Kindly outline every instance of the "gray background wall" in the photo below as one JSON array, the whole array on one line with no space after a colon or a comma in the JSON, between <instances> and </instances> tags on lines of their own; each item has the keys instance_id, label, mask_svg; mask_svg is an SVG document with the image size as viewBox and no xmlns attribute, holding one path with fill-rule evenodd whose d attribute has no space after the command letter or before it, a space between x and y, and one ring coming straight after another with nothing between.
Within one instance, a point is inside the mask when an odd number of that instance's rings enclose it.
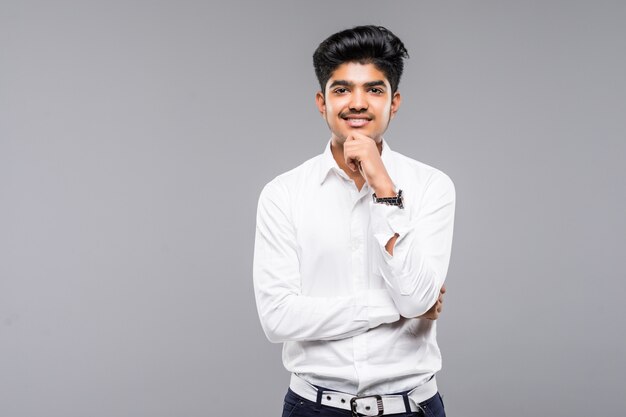
<instances>
[{"instance_id":1,"label":"gray background wall","mask_svg":"<svg viewBox=\"0 0 626 417\"><path fill-rule=\"evenodd\" d=\"M279 346L265 341L254 307L251 271L256 200L264 183L321 151L330 134L314 107L315 82L310 56L319 42L337 30L364 23L385 24L404 40L411 54L401 86L405 103L386 136L394 149L442 169L455 180L458 201L454 246L444 313L439 323L439 339L445 362L438 381L450 416L618 416L624 413L623 376L626 372L626 344L624 295L626 108L626 3L618 1L376 1L315 2L97 1L1 1L0 6L0 413L2 417L279 415L289 376L282 368Z\"/></svg>"}]
</instances>

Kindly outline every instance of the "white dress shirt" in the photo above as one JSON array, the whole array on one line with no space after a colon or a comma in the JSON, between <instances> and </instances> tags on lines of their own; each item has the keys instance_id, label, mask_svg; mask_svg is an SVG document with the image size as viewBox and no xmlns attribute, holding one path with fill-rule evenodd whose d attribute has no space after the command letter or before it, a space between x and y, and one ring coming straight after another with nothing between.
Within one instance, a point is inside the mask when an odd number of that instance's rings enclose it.
<instances>
[{"instance_id":1,"label":"white dress shirt","mask_svg":"<svg viewBox=\"0 0 626 417\"><path fill-rule=\"evenodd\" d=\"M259 316L265 333L271 342L283 342L283 363L288 371L296 373L312 384L357 395L389 394L412 389L428 381L441 367L441 356L436 340L436 321L416 318L426 312L436 301L447 273L451 250L456 191L450 178L439 170L395 152L384 141L381 158L396 188L403 191L404 209L373 203L373 192L366 183L359 192L353 181L339 168L332 155L329 142L324 153L277 177L264 187L258 205L253 274L255 294ZM399 234L392 256L384 249L394 232Z\"/></svg>"}]
</instances>

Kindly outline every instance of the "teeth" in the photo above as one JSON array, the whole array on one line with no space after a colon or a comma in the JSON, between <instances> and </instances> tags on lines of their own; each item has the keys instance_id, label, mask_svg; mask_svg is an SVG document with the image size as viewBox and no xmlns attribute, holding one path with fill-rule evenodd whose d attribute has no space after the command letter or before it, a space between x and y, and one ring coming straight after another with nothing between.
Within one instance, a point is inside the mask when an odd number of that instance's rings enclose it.
<instances>
[{"instance_id":1,"label":"teeth","mask_svg":"<svg viewBox=\"0 0 626 417\"><path fill-rule=\"evenodd\" d=\"M369 121L366 119L347 119L347 121L350 125L355 126L361 126L367 123Z\"/></svg>"}]
</instances>

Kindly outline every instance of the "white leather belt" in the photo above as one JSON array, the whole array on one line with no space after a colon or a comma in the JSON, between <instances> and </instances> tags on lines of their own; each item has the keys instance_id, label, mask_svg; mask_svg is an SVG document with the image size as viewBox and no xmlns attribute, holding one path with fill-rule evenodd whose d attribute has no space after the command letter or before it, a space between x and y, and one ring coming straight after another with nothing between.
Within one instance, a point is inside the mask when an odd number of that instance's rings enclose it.
<instances>
[{"instance_id":1,"label":"white leather belt","mask_svg":"<svg viewBox=\"0 0 626 417\"><path fill-rule=\"evenodd\" d=\"M352 411L354 415L358 414L366 416L377 416L407 412L404 398L402 394L386 395L368 395L360 397L352 394L335 391L323 390L321 394L321 404L323 405ZM407 393L410 410L414 412L419 410L423 411L419 404L437 394L437 387L434 375L429 381ZM310 401L317 402L318 394L319 389L294 373L291 374L290 388L293 392Z\"/></svg>"}]
</instances>

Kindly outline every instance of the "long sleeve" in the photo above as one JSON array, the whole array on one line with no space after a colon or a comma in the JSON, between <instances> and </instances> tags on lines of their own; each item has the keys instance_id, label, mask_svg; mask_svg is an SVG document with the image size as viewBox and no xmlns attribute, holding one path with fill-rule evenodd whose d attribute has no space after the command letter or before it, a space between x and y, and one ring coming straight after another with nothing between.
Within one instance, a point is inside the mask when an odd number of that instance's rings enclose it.
<instances>
[{"instance_id":1,"label":"long sleeve","mask_svg":"<svg viewBox=\"0 0 626 417\"><path fill-rule=\"evenodd\" d=\"M438 298L440 289L444 282L447 273L451 251L455 205L455 188L449 177L440 171L434 171L425 187L423 195L419 200L409 198L405 203L405 209L371 203L371 218L372 232L377 243L379 270L401 315L408 318L422 315L432 307ZM395 233L399 234L392 256L385 250L385 245Z\"/></svg>"},{"instance_id":2,"label":"long sleeve","mask_svg":"<svg viewBox=\"0 0 626 417\"><path fill-rule=\"evenodd\" d=\"M303 295L301 289L301 280L295 228L292 220L288 191L275 180L267 185L261 194L258 205L254 255L253 276L255 295L259 317L266 336L272 342L323 340L341 339L362 333L381 324L394 322L399 319L399 314L391 297L386 289L370 289L346 296L315 297Z\"/></svg>"}]
</instances>

